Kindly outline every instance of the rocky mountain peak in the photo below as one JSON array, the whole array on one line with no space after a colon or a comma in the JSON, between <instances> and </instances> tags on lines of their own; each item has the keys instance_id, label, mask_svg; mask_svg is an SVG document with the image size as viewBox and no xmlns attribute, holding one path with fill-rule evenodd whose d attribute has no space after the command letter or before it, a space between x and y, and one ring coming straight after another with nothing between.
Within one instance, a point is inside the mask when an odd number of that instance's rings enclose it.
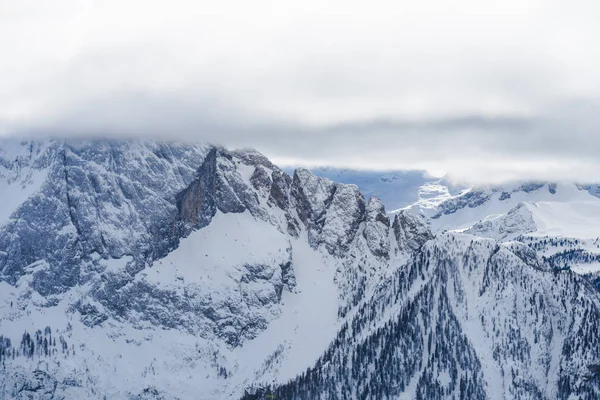
<instances>
[{"instance_id":1,"label":"rocky mountain peak","mask_svg":"<svg viewBox=\"0 0 600 400\"><path fill-rule=\"evenodd\" d=\"M241 213L248 210L256 217L262 217L263 214L259 207L259 199L242 177L235 163L233 155L225 149L212 148L207 154L197 173L197 178L185 189L177 195L176 199L179 221L195 229L199 229L209 224L218 210L224 213Z\"/></svg>"},{"instance_id":2,"label":"rocky mountain peak","mask_svg":"<svg viewBox=\"0 0 600 400\"><path fill-rule=\"evenodd\" d=\"M408 210L402 210L395 214L392 226L392 228L399 250L413 252L419 250L423 244L434 237L431 231L422 217Z\"/></svg>"},{"instance_id":3,"label":"rocky mountain peak","mask_svg":"<svg viewBox=\"0 0 600 400\"><path fill-rule=\"evenodd\" d=\"M250 148L245 148L231 151L231 154L241 160L244 164L256 167L260 165L270 170L280 169L272 163L268 158L258 151L254 149Z\"/></svg>"},{"instance_id":4,"label":"rocky mountain peak","mask_svg":"<svg viewBox=\"0 0 600 400\"><path fill-rule=\"evenodd\" d=\"M366 208L367 216L366 214L366 219L371 222L379 222L388 227L390 226L390 220L386 212L385 207L383 203L379 198L375 196L371 196L368 201Z\"/></svg>"},{"instance_id":5,"label":"rocky mountain peak","mask_svg":"<svg viewBox=\"0 0 600 400\"><path fill-rule=\"evenodd\" d=\"M332 254L342 255L354 239L361 223L366 219L366 206L364 198L356 185L351 185L335 183L325 178L318 177L307 170L300 168L295 171L292 183L291 195L299 217L307 228L310 245L316 248L323 243L327 250Z\"/></svg>"}]
</instances>

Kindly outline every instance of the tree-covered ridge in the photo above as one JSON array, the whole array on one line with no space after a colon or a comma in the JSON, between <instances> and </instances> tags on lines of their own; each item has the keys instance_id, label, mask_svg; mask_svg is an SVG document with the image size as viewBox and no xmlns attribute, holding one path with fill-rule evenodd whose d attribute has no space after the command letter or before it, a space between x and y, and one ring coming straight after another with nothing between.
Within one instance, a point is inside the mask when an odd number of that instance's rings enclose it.
<instances>
[{"instance_id":1,"label":"tree-covered ridge","mask_svg":"<svg viewBox=\"0 0 600 400\"><path fill-rule=\"evenodd\" d=\"M243 399L259 398L267 394L286 399L392 399L401 396L420 399L569 398L596 399L600 394L600 382L592 370L600 359L600 334L595 328L600 320L598 292L584 279L570 272L541 268L535 259L529 258L527 247L498 246L495 242L461 235L443 235L424 246L420 254L381 285L371 299L362 305L351 321L344 325L328 349L314 366L286 384L250 388Z\"/></svg>"}]
</instances>

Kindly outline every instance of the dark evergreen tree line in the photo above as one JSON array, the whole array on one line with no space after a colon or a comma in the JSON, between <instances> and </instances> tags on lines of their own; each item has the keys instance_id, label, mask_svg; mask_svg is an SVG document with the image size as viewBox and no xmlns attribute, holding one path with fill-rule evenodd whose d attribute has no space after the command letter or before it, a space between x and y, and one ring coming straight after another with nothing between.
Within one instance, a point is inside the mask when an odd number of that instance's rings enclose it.
<instances>
[{"instance_id":1,"label":"dark evergreen tree line","mask_svg":"<svg viewBox=\"0 0 600 400\"><path fill-rule=\"evenodd\" d=\"M17 357L36 358L48 357L58 354L70 355L74 353L74 347L69 348L67 342L61 334L57 343L56 336L52 334L52 329L48 326L41 330L37 330L32 334L26 330L22 335L18 348L12 345L12 341L8 338L0 335L0 362L4 363L9 359L13 359Z\"/></svg>"}]
</instances>

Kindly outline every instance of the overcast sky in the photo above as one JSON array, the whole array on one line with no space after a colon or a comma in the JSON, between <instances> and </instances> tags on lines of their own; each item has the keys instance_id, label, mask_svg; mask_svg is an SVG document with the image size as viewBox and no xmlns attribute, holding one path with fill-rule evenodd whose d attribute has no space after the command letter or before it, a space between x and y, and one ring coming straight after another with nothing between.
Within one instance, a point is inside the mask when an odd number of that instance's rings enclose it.
<instances>
[{"instance_id":1,"label":"overcast sky","mask_svg":"<svg viewBox=\"0 0 600 400\"><path fill-rule=\"evenodd\" d=\"M232 147L253 146L281 164L332 165L374 169L420 168L473 181L494 181L518 178L574 179L600 182L600 0L404 1L305 0L301 1L151 1L21 0L0 2L0 134L87 135L132 136L207 141Z\"/></svg>"}]
</instances>

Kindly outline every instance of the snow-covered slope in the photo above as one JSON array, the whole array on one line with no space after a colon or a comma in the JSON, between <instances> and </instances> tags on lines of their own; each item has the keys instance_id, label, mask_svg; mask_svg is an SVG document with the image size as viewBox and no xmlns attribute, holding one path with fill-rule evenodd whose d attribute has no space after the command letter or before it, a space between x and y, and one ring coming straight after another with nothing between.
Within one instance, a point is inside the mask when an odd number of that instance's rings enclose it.
<instances>
[{"instance_id":1,"label":"snow-covered slope","mask_svg":"<svg viewBox=\"0 0 600 400\"><path fill-rule=\"evenodd\" d=\"M530 205L535 223L537 228L535 232L537 236L543 236L566 237L582 239L588 239L600 236L600 201L593 199L583 201L557 202L537 202Z\"/></svg>"},{"instance_id":2,"label":"snow-covered slope","mask_svg":"<svg viewBox=\"0 0 600 400\"><path fill-rule=\"evenodd\" d=\"M533 237L546 237L584 239L590 239L597 238L600 234L600 201L595 200L581 201L574 200L565 202L543 202L521 203L506 213L494 218L487 218L476 224L465 232L479 236L493 238L497 240L513 239L521 235L528 234Z\"/></svg>"}]
</instances>

